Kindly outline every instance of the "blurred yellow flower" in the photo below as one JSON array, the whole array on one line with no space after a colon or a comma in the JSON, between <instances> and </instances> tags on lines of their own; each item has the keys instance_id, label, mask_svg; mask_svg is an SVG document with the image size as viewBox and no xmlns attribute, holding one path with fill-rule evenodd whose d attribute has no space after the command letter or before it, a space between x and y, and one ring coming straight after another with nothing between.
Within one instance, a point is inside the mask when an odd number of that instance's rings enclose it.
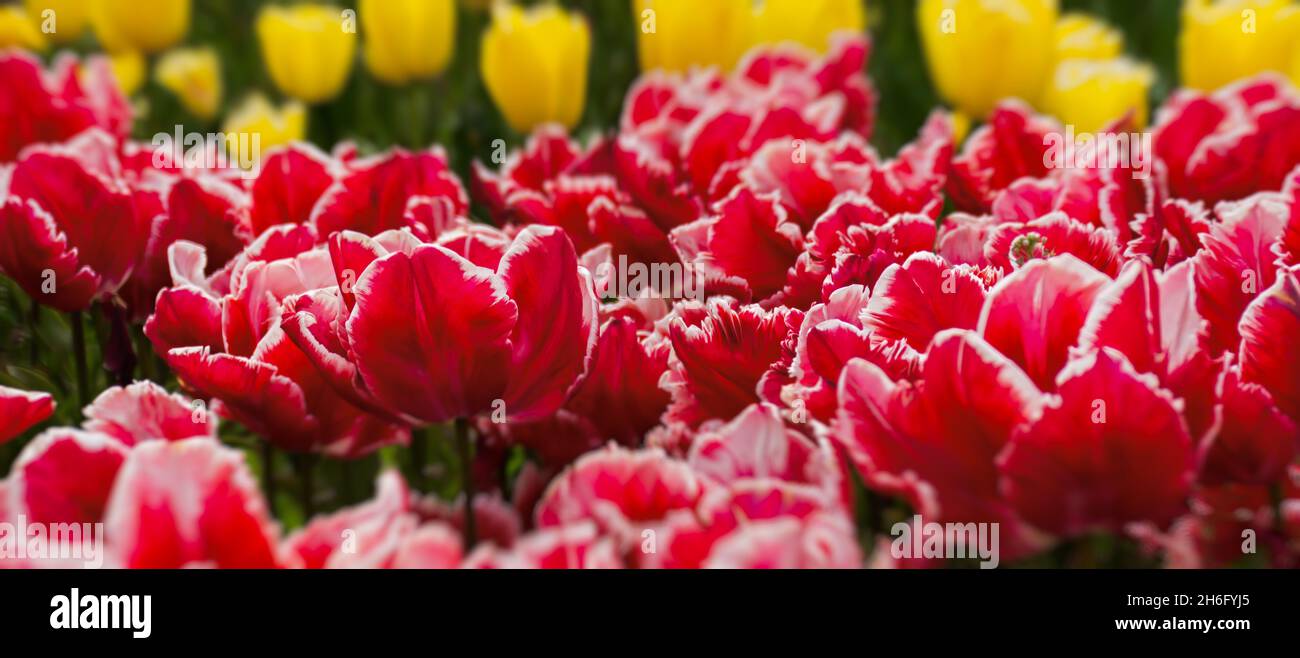
<instances>
[{"instance_id":1,"label":"blurred yellow flower","mask_svg":"<svg viewBox=\"0 0 1300 658\"><path fill-rule=\"evenodd\" d=\"M169 49L185 38L190 26L191 0L86 0L91 6L91 21L98 39L105 49L111 52L134 50L149 54L160 52Z\"/></svg>"},{"instance_id":2,"label":"blurred yellow flower","mask_svg":"<svg viewBox=\"0 0 1300 658\"><path fill-rule=\"evenodd\" d=\"M569 13L554 5L547 4L524 10L517 6L502 4L494 8L492 21L483 38L480 66L482 75L489 93L511 127L523 134L544 123L555 122L571 128L577 124L582 115L585 102L591 37L588 25L581 16Z\"/></svg>"},{"instance_id":3,"label":"blurred yellow flower","mask_svg":"<svg viewBox=\"0 0 1300 658\"><path fill-rule=\"evenodd\" d=\"M918 28L931 77L941 97L951 105L975 118L984 118L1001 99L1015 97L1031 101L1038 97L1050 73L1054 57L1054 28L1058 13L1057 0L920 0L917 6Z\"/></svg>"},{"instance_id":4,"label":"blurred yellow flower","mask_svg":"<svg viewBox=\"0 0 1300 658\"><path fill-rule=\"evenodd\" d=\"M75 42L84 34L89 20L87 0L25 0L24 5L30 18L53 43L64 44Z\"/></svg>"},{"instance_id":5,"label":"blurred yellow flower","mask_svg":"<svg viewBox=\"0 0 1300 658\"><path fill-rule=\"evenodd\" d=\"M358 7L361 24L365 32L364 50L367 67L373 76L389 84L400 85L416 80L433 78L442 73L449 64L455 43L456 11L454 0L360 0Z\"/></svg>"},{"instance_id":6,"label":"blurred yellow flower","mask_svg":"<svg viewBox=\"0 0 1300 658\"><path fill-rule=\"evenodd\" d=\"M341 94L354 64L357 39L355 26L339 7L308 4L299 4L287 7L275 5L264 7L258 16L256 27L266 65L272 79L281 92L304 102L314 104L331 100Z\"/></svg>"},{"instance_id":7,"label":"blurred yellow flower","mask_svg":"<svg viewBox=\"0 0 1300 658\"><path fill-rule=\"evenodd\" d=\"M794 42L819 52L824 52L829 49L831 35L838 31L864 32L865 28L864 0L763 0L755 14L755 44L770 44L784 42Z\"/></svg>"},{"instance_id":8,"label":"blurred yellow flower","mask_svg":"<svg viewBox=\"0 0 1300 658\"><path fill-rule=\"evenodd\" d=\"M1091 16L1083 14L1072 13L1061 16L1055 27L1055 56L1057 61L1080 58L1091 59L1110 59L1121 55L1123 48L1123 36L1118 30Z\"/></svg>"},{"instance_id":9,"label":"blurred yellow flower","mask_svg":"<svg viewBox=\"0 0 1300 658\"><path fill-rule=\"evenodd\" d=\"M1120 57L1102 60L1072 59L1059 64L1043 94L1039 105L1041 110L1055 116L1064 124L1073 125L1078 132L1097 132L1132 111L1134 128L1146 127L1148 119L1148 91L1156 76L1150 66Z\"/></svg>"},{"instance_id":10,"label":"blurred yellow flower","mask_svg":"<svg viewBox=\"0 0 1300 658\"><path fill-rule=\"evenodd\" d=\"M1269 70L1291 75L1300 83L1300 72L1292 69L1300 56L1300 7L1289 0L1185 0L1182 10L1182 24L1179 39L1179 58L1182 84L1196 89L1211 90L1245 77Z\"/></svg>"},{"instance_id":11,"label":"blurred yellow flower","mask_svg":"<svg viewBox=\"0 0 1300 658\"><path fill-rule=\"evenodd\" d=\"M1055 60L1052 72L1037 102L1038 109L1055 116L1064 124L1073 125L1078 132L1097 132L1130 113L1135 128L1145 128L1149 111L1148 92L1155 79L1154 69L1122 56L1123 36L1119 31L1094 17L1082 14L1067 14L1058 19L1055 28Z\"/></svg>"},{"instance_id":12,"label":"blurred yellow flower","mask_svg":"<svg viewBox=\"0 0 1300 658\"><path fill-rule=\"evenodd\" d=\"M119 87L125 96L132 96L143 84L146 72L146 63L144 57L137 51L124 51L109 56L110 67Z\"/></svg>"},{"instance_id":13,"label":"blurred yellow flower","mask_svg":"<svg viewBox=\"0 0 1300 658\"><path fill-rule=\"evenodd\" d=\"M228 115L223 127L231 152L230 156L240 162L257 162L265 152L275 147L306 139L307 111L304 104L294 101L287 102L277 110L263 94L254 94ZM250 146L255 143L260 149L260 153L244 153L239 151L241 144ZM251 139L240 139L241 135L258 137L257 142Z\"/></svg>"},{"instance_id":14,"label":"blurred yellow flower","mask_svg":"<svg viewBox=\"0 0 1300 658\"><path fill-rule=\"evenodd\" d=\"M49 45L35 23L21 7L11 6L0 6L0 49L15 47L36 51L45 51Z\"/></svg>"},{"instance_id":15,"label":"blurred yellow flower","mask_svg":"<svg viewBox=\"0 0 1300 658\"><path fill-rule=\"evenodd\" d=\"M704 3L697 0L634 0L633 6L636 14L639 58L642 70L659 69L682 72L693 66L708 67L713 66L728 70L736 64L752 40L753 16L753 0L710 0Z\"/></svg>"},{"instance_id":16,"label":"blurred yellow flower","mask_svg":"<svg viewBox=\"0 0 1300 658\"><path fill-rule=\"evenodd\" d=\"M159 59L155 68L155 78L160 85L175 95L187 111L202 120L210 120L216 116L221 104L223 91L221 75L221 64L217 53L209 48L195 49L179 49L168 52Z\"/></svg>"}]
</instances>

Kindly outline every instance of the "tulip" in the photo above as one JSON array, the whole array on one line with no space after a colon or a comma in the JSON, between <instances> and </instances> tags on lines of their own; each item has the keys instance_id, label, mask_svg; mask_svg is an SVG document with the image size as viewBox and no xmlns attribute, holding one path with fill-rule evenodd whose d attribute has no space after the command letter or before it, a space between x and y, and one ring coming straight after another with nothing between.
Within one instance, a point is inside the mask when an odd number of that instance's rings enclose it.
<instances>
[{"instance_id":1,"label":"tulip","mask_svg":"<svg viewBox=\"0 0 1300 658\"><path fill-rule=\"evenodd\" d=\"M692 0L635 0L634 7L638 24L638 51L642 70L662 69L672 71L684 71L693 66L712 67L730 70L741 57L751 36L752 4L751 0L715 0L703 3Z\"/></svg>"},{"instance_id":2,"label":"tulip","mask_svg":"<svg viewBox=\"0 0 1300 658\"><path fill-rule=\"evenodd\" d=\"M830 44L830 36L837 31L847 31L862 32L865 28L865 18L862 0L766 0L755 14L755 37L757 43L795 42L819 52L825 52Z\"/></svg>"},{"instance_id":3,"label":"tulip","mask_svg":"<svg viewBox=\"0 0 1300 658\"><path fill-rule=\"evenodd\" d=\"M572 128L581 117L585 101L591 37L589 27L582 18L553 5L543 5L526 11L514 5L500 5L494 10L492 22L482 41L481 72L489 93L511 127L523 134L544 123L554 122Z\"/></svg>"},{"instance_id":4,"label":"tulip","mask_svg":"<svg viewBox=\"0 0 1300 658\"><path fill-rule=\"evenodd\" d=\"M999 101L1010 96L1032 100L1038 96L1051 71L1054 47L1053 30L1058 14L1057 0L1007 0L994 3L983 0L921 0L918 4L918 28L931 77L941 97L961 111L979 118L985 118Z\"/></svg>"},{"instance_id":5,"label":"tulip","mask_svg":"<svg viewBox=\"0 0 1300 658\"><path fill-rule=\"evenodd\" d=\"M21 391L0 386L0 445L11 440L52 415L55 408L53 397L48 394Z\"/></svg>"},{"instance_id":6,"label":"tulip","mask_svg":"<svg viewBox=\"0 0 1300 658\"><path fill-rule=\"evenodd\" d=\"M223 130L228 136L241 134L258 135L258 144L263 153L275 147L306 139L307 108L299 102L288 102L276 109L263 94L252 95L227 117ZM260 159L259 154L232 153L237 162L254 162ZM229 136L227 142L234 149L244 142Z\"/></svg>"},{"instance_id":7,"label":"tulip","mask_svg":"<svg viewBox=\"0 0 1300 658\"><path fill-rule=\"evenodd\" d=\"M237 258L227 277L204 278L202 271L186 273L183 263L207 262L212 250L187 241L176 241L169 250L175 287L163 290L157 297L156 309L145 325L145 333L188 388L213 401L212 409L219 417L233 419L256 431L276 447L296 453L327 453L337 457L356 458L389 444L407 442L406 429L369 414L335 392L331 382L309 365L308 356L291 343L278 322L282 309L299 297L333 286L337 280L325 247L313 248L315 233L307 226L281 226L265 233Z\"/></svg>"},{"instance_id":8,"label":"tulip","mask_svg":"<svg viewBox=\"0 0 1300 658\"><path fill-rule=\"evenodd\" d=\"M41 304L71 313L87 310L93 302L113 294L129 276L149 236L149 218L137 212L132 193L115 174L121 170L113 153L113 137L94 129L63 145L26 148L23 158L8 172L7 180L0 181L0 270L20 285L29 296Z\"/></svg>"},{"instance_id":9,"label":"tulip","mask_svg":"<svg viewBox=\"0 0 1300 658\"><path fill-rule=\"evenodd\" d=\"M0 50L16 47L34 51L43 51L47 49L48 45L44 37L27 13L21 7L0 6Z\"/></svg>"},{"instance_id":10,"label":"tulip","mask_svg":"<svg viewBox=\"0 0 1300 658\"><path fill-rule=\"evenodd\" d=\"M222 98L221 63L215 51L206 48L202 49L180 49L169 52L159 60L155 69L155 77L159 84L177 96L186 110L195 116L206 121L213 119L220 108Z\"/></svg>"},{"instance_id":11,"label":"tulip","mask_svg":"<svg viewBox=\"0 0 1300 658\"><path fill-rule=\"evenodd\" d=\"M1150 66L1137 63L1127 58L1116 58L1108 60L1067 59L1058 66L1044 92L1039 104L1042 110L1057 117L1062 123L1072 125L1080 132L1096 132L1131 112L1134 127L1140 128L1146 126L1148 119L1148 91L1156 75Z\"/></svg>"},{"instance_id":12,"label":"tulip","mask_svg":"<svg viewBox=\"0 0 1300 658\"><path fill-rule=\"evenodd\" d=\"M1182 12L1182 26L1179 38L1179 63L1182 82L1185 86L1205 90L1212 90L1234 81L1265 71L1289 73L1300 82L1300 71L1293 67L1300 59L1300 8L1289 0L1185 0Z\"/></svg>"},{"instance_id":13,"label":"tulip","mask_svg":"<svg viewBox=\"0 0 1300 658\"><path fill-rule=\"evenodd\" d=\"M1063 61L1069 59L1111 59L1119 56L1123 48L1123 34L1101 21L1087 15L1071 13L1063 16L1057 21L1054 34L1056 61Z\"/></svg>"},{"instance_id":14,"label":"tulip","mask_svg":"<svg viewBox=\"0 0 1300 658\"><path fill-rule=\"evenodd\" d=\"M361 23L366 33L364 45L366 65L373 76L388 84L402 85L412 81L436 77L447 68L453 51L456 28L456 12L453 0L360 0L358 7Z\"/></svg>"},{"instance_id":15,"label":"tulip","mask_svg":"<svg viewBox=\"0 0 1300 658\"><path fill-rule=\"evenodd\" d=\"M109 56L111 72L124 96L130 96L137 92L144 81L146 66L145 58L138 51L123 51Z\"/></svg>"},{"instance_id":16,"label":"tulip","mask_svg":"<svg viewBox=\"0 0 1300 658\"><path fill-rule=\"evenodd\" d=\"M91 21L100 42L109 52L120 52L124 50L136 50L150 54L166 50L183 40L189 30L191 9L191 0L88 0L91 4Z\"/></svg>"},{"instance_id":17,"label":"tulip","mask_svg":"<svg viewBox=\"0 0 1300 658\"><path fill-rule=\"evenodd\" d=\"M24 5L30 17L52 41L58 44L67 44L77 41L85 32L88 22L88 4L86 0L25 0Z\"/></svg>"},{"instance_id":18,"label":"tulip","mask_svg":"<svg viewBox=\"0 0 1300 658\"><path fill-rule=\"evenodd\" d=\"M273 81L283 93L306 103L315 104L330 101L341 93L352 69L357 39L356 34L345 21L342 10L329 6L300 4L288 7L268 6L259 13L256 27L266 65Z\"/></svg>"}]
</instances>

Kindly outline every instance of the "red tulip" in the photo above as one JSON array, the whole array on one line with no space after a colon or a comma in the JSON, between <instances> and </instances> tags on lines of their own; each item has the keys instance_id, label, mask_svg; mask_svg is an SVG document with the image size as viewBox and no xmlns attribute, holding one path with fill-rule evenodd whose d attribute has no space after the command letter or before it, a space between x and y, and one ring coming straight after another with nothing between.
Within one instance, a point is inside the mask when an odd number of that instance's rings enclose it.
<instances>
[{"instance_id":1,"label":"red tulip","mask_svg":"<svg viewBox=\"0 0 1300 658\"><path fill-rule=\"evenodd\" d=\"M307 144L294 144L273 150L260 161L258 176L250 185L251 206L249 212L249 227L255 237L275 226L286 224L303 224L308 222L319 199L337 180L339 165L328 155Z\"/></svg>"},{"instance_id":2,"label":"red tulip","mask_svg":"<svg viewBox=\"0 0 1300 658\"><path fill-rule=\"evenodd\" d=\"M68 312L85 310L98 298L116 292L134 268L149 236L149 218L137 213L133 195L115 171L116 159L90 159L82 148L90 148L97 139L92 133L84 140L65 146L35 147L27 150L5 180L0 180L0 257L0 269L20 284L29 295L41 303Z\"/></svg>"},{"instance_id":3,"label":"red tulip","mask_svg":"<svg viewBox=\"0 0 1300 658\"><path fill-rule=\"evenodd\" d=\"M341 457L358 457L385 445L407 441L407 431L400 425L367 412L343 398L281 327L281 315L300 296L337 285L327 249L313 246L316 237L311 228L286 225L263 234L222 272L205 279L205 249L183 242L172 246L172 269L176 287L163 291L144 331L187 387L213 402L213 412L246 425L280 448L295 452L322 452Z\"/></svg>"},{"instance_id":4,"label":"red tulip","mask_svg":"<svg viewBox=\"0 0 1300 658\"><path fill-rule=\"evenodd\" d=\"M1164 526L1183 510L1193 477L1194 447L1172 395L1160 388L1154 377L1138 375L1123 357L1106 349L1077 359L1059 375L1056 395L1050 397L1040 417L1018 428L998 463L1006 498L1029 523L1050 533L1073 536L1093 530L1121 531L1127 523L1145 521Z\"/></svg>"},{"instance_id":5,"label":"red tulip","mask_svg":"<svg viewBox=\"0 0 1300 658\"><path fill-rule=\"evenodd\" d=\"M1044 402L1042 394L1020 368L971 331L949 330L940 333L930 345L920 377L916 382L896 382L868 360L855 360L846 367L839 384L840 409L835 428L836 437L872 487L904 497L922 516L955 523L1000 522L1012 539L1006 542L1012 552L1021 554L1035 542L1000 495L997 458L1018 426L1037 417Z\"/></svg>"},{"instance_id":6,"label":"red tulip","mask_svg":"<svg viewBox=\"0 0 1300 658\"><path fill-rule=\"evenodd\" d=\"M312 212L311 222L323 238L339 231L350 230L373 235L389 230L410 226L427 238L436 235L435 227L416 223L412 225L407 219L408 204L413 197L445 198L449 201L456 216L463 216L468 208L468 198L458 179L448 166L445 154L438 149L427 152L411 153L399 150L364 161L348 163L348 172L324 192Z\"/></svg>"},{"instance_id":7,"label":"red tulip","mask_svg":"<svg viewBox=\"0 0 1300 658\"><path fill-rule=\"evenodd\" d=\"M1288 173L1300 162L1300 93L1284 80L1267 75L1239 82L1209 94L1185 90L1176 92L1157 113L1154 140L1155 153L1163 163L1169 189L1174 195L1210 203L1242 198L1257 192L1279 189Z\"/></svg>"},{"instance_id":8,"label":"red tulip","mask_svg":"<svg viewBox=\"0 0 1300 658\"><path fill-rule=\"evenodd\" d=\"M567 398L576 381L585 371L597 333L596 302L588 275L580 268L571 242L556 228L529 227L519 234L494 271L476 264L441 245L424 245L388 254L368 265L353 287L356 300L344 326L345 341L367 393L386 408L423 422L436 423L498 410L517 420L536 419L553 413Z\"/></svg>"},{"instance_id":9,"label":"red tulip","mask_svg":"<svg viewBox=\"0 0 1300 658\"><path fill-rule=\"evenodd\" d=\"M400 475L392 470L381 475L376 485L376 495L372 501L316 519L287 539L284 551L297 558L305 568L404 568L442 569L455 568L461 563L461 540L459 535L443 523L421 524L410 503L410 492Z\"/></svg>"},{"instance_id":10,"label":"red tulip","mask_svg":"<svg viewBox=\"0 0 1300 658\"><path fill-rule=\"evenodd\" d=\"M679 306L667 327L673 350L669 371L660 384L673 395L673 403L666 415L667 421L694 427L711 418L732 419L751 404L759 401L758 384L770 365L781 357L784 343L794 335L803 319L801 312L783 307L768 311L755 306L741 306L725 299L714 299L706 305L686 304Z\"/></svg>"},{"instance_id":11,"label":"red tulip","mask_svg":"<svg viewBox=\"0 0 1300 658\"><path fill-rule=\"evenodd\" d=\"M24 53L11 51L0 54L0 86L7 90L0 102L0 163L15 161L25 147L35 144L59 142L70 138L88 128L98 126L121 138L130 132L131 117L129 107L114 83L106 58L90 58L83 64L68 56L59 56L52 71L44 71L38 61Z\"/></svg>"},{"instance_id":12,"label":"red tulip","mask_svg":"<svg viewBox=\"0 0 1300 658\"><path fill-rule=\"evenodd\" d=\"M7 442L50 417L55 409L55 402L51 395L44 393L31 393L0 386L0 444Z\"/></svg>"},{"instance_id":13,"label":"red tulip","mask_svg":"<svg viewBox=\"0 0 1300 658\"><path fill-rule=\"evenodd\" d=\"M128 568L174 569L192 567L234 568L277 568L282 562L277 547L278 529L271 519L253 478L238 451L228 449L209 439L201 438L171 442L147 442L132 449L118 473L104 516L110 563Z\"/></svg>"}]
</instances>

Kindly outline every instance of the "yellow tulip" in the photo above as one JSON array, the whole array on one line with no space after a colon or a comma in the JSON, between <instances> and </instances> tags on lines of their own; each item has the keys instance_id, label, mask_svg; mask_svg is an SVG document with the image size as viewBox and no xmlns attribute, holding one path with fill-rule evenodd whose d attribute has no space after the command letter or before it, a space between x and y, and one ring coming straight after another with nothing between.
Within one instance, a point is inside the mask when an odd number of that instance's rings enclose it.
<instances>
[{"instance_id":1,"label":"yellow tulip","mask_svg":"<svg viewBox=\"0 0 1300 658\"><path fill-rule=\"evenodd\" d=\"M276 86L287 95L310 104L326 102L338 96L348 80L355 58L357 36L349 18L337 7L307 4L286 7L271 4L260 11L256 27L267 68Z\"/></svg>"},{"instance_id":2,"label":"yellow tulip","mask_svg":"<svg viewBox=\"0 0 1300 658\"><path fill-rule=\"evenodd\" d=\"M30 18L51 41L60 44L66 44L74 42L84 34L89 20L87 0L25 0L25 7Z\"/></svg>"},{"instance_id":3,"label":"yellow tulip","mask_svg":"<svg viewBox=\"0 0 1300 658\"><path fill-rule=\"evenodd\" d=\"M670 71L683 72L694 66L730 69L738 62L752 39L753 11L752 0L634 0L633 7L636 14L639 59L643 70L661 69Z\"/></svg>"},{"instance_id":4,"label":"yellow tulip","mask_svg":"<svg viewBox=\"0 0 1300 658\"><path fill-rule=\"evenodd\" d=\"M1300 50L1300 7L1288 0L1186 0L1183 5L1179 49L1180 70L1183 85L1198 89L1209 90L1264 71L1290 72Z\"/></svg>"},{"instance_id":5,"label":"yellow tulip","mask_svg":"<svg viewBox=\"0 0 1300 658\"><path fill-rule=\"evenodd\" d=\"M256 94L247 99L227 117L222 130L227 136L227 144L232 149L231 157L240 162L257 162L265 152L275 147L305 139L306 135L307 113L306 107L301 102L289 101L277 110L264 95ZM240 144L252 146L252 135L258 135L257 145L261 153L239 153ZM250 139L240 139L240 135L248 135Z\"/></svg>"},{"instance_id":6,"label":"yellow tulip","mask_svg":"<svg viewBox=\"0 0 1300 658\"><path fill-rule=\"evenodd\" d=\"M168 49L184 39L190 27L191 0L86 0L91 6L91 21L100 42L110 52L134 50L149 54L160 52Z\"/></svg>"},{"instance_id":7,"label":"yellow tulip","mask_svg":"<svg viewBox=\"0 0 1300 658\"><path fill-rule=\"evenodd\" d=\"M130 96L137 92L144 81L146 66L145 58L137 51L124 51L109 56L110 67L120 89L125 96Z\"/></svg>"},{"instance_id":8,"label":"yellow tulip","mask_svg":"<svg viewBox=\"0 0 1300 658\"><path fill-rule=\"evenodd\" d=\"M1058 13L1057 0L918 0L918 28L931 77L941 97L956 108L976 118L985 118L995 105L1004 98L1017 97L1031 101L1039 95L1050 73L1054 57L1054 28Z\"/></svg>"},{"instance_id":9,"label":"yellow tulip","mask_svg":"<svg viewBox=\"0 0 1300 658\"><path fill-rule=\"evenodd\" d=\"M544 123L556 122L572 129L582 116L585 101L591 38L589 27L583 18L553 5L541 5L526 11L517 6L502 4L494 9L491 23L482 40L481 73L489 93L511 127L523 134Z\"/></svg>"},{"instance_id":10,"label":"yellow tulip","mask_svg":"<svg viewBox=\"0 0 1300 658\"><path fill-rule=\"evenodd\" d=\"M1077 132L1097 132L1132 111L1135 128L1146 127L1148 119L1148 92L1156 76L1151 67L1121 57L1104 60L1072 59L1059 64L1042 97L1040 109L1055 116L1064 124L1073 125Z\"/></svg>"},{"instance_id":11,"label":"yellow tulip","mask_svg":"<svg viewBox=\"0 0 1300 658\"><path fill-rule=\"evenodd\" d=\"M865 28L864 0L764 0L755 14L755 44L768 44L784 42L794 42L823 53L829 48L831 35L838 31L864 32Z\"/></svg>"},{"instance_id":12,"label":"yellow tulip","mask_svg":"<svg viewBox=\"0 0 1300 658\"><path fill-rule=\"evenodd\" d=\"M13 47L36 51L43 51L47 49L48 45L43 35L25 11L21 7L7 6L0 6L0 50Z\"/></svg>"},{"instance_id":13,"label":"yellow tulip","mask_svg":"<svg viewBox=\"0 0 1300 658\"><path fill-rule=\"evenodd\" d=\"M367 67L373 76L389 84L400 85L416 80L433 78L442 73L449 65L455 41L456 13L454 0L360 0L358 7L361 24L365 32L364 50Z\"/></svg>"},{"instance_id":14,"label":"yellow tulip","mask_svg":"<svg viewBox=\"0 0 1300 658\"><path fill-rule=\"evenodd\" d=\"M208 48L198 49L179 49L168 52L159 59L155 69L155 78L161 86L174 94L188 112L204 120L212 120L220 108L223 92L220 61L216 52Z\"/></svg>"},{"instance_id":15,"label":"yellow tulip","mask_svg":"<svg viewBox=\"0 0 1300 658\"><path fill-rule=\"evenodd\" d=\"M1057 62L1069 59L1111 59L1121 55L1123 48L1123 37L1120 32L1103 22L1091 16L1073 13L1062 16L1057 22L1055 28L1055 54Z\"/></svg>"}]
</instances>

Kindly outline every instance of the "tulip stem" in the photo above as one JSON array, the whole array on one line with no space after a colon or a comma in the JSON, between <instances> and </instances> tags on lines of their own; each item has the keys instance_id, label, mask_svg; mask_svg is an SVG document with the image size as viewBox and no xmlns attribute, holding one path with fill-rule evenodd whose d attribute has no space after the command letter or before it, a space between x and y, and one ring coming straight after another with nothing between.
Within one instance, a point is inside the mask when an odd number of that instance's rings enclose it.
<instances>
[{"instance_id":1,"label":"tulip stem","mask_svg":"<svg viewBox=\"0 0 1300 658\"><path fill-rule=\"evenodd\" d=\"M263 488L269 510L274 517L277 491L274 469L274 462L275 456L274 449L270 442L263 440L261 446L262 472L261 472Z\"/></svg>"},{"instance_id":2,"label":"tulip stem","mask_svg":"<svg viewBox=\"0 0 1300 658\"><path fill-rule=\"evenodd\" d=\"M427 467L427 429L412 429L411 434L410 454L411 462L411 485L417 489L423 491L425 484L425 474Z\"/></svg>"},{"instance_id":3,"label":"tulip stem","mask_svg":"<svg viewBox=\"0 0 1300 658\"><path fill-rule=\"evenodd\" d=\"M477 533L475 512L473 503L475 492L473 470L473 448L468 419L460 418L455 421L455 429L457 448L461 469L462 489L465 502L464 529L465 542L467 548L474 546L477 540Z\"/></svg>"},{"instance_id":4,"label":"tulip stem","mask_svg":"<svg viewBox=\"0 0 1300 658\"><path fill-rule=\"evenodd\" d=\"M297 471L300 489L299 494L305 523L309 522L315 514L315 498L314 475L316 456L311 454L296 454L292 456Z\"/></svg>"},{"instance_id":5,"label":"tulip stem","mask_svg":"<svg viewBox=\"0 0 1300 658\"><path fill-rule=\"evenodd\" d=\"M34 368L39 367L40 355L40 347L39 328L41 320L41 305L33 298L29 319L30 345L29 344L30 365Z\"/></svg>"},{"instance_id":6,"label":"tulip stem","mask_svg":"<svg viewBox=\"0 0 1300 658\"><path fill-rule=\"evenodd\" d=\"M79 407L84 409L89 403L89 384L86 343L84 321L82 312L78 311L70 314L69 319L71 325Z\"/></svg>"}]
</instances>

